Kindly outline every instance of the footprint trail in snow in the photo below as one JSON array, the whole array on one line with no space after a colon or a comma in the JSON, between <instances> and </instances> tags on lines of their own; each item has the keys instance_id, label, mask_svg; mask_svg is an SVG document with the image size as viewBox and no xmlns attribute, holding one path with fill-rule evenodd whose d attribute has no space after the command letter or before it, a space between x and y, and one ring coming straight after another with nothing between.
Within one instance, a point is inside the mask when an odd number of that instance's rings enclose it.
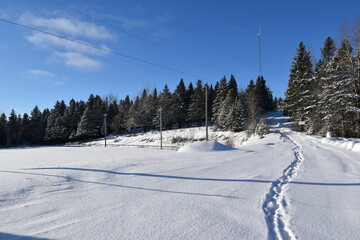
<instances>
[{"instance_id":1,"label":"footprint trail in snow","mask_svg":"<svg viewBox=\"0 0 360 240\"><path fill-rule=\"evenodd\" d=\"M299 171L299 166L304 160L304 159L301 153L301 147L293 140L289 136L282 132L279 132L282 138L290 141L294 144L294 148L292 150L294 155L294 159L288 167L284 169L283 174L277 181L273 182L270 189L265 198L264 203L262 207L265 214L265 219L267 224L268 230L268 240L274 240L281 239L285 240L294 239L298 239L294 233L290 228L290 217L288 216L287 209L288 204L285 195L288 185L297 175Z\"/></svg>"}]
</instances>

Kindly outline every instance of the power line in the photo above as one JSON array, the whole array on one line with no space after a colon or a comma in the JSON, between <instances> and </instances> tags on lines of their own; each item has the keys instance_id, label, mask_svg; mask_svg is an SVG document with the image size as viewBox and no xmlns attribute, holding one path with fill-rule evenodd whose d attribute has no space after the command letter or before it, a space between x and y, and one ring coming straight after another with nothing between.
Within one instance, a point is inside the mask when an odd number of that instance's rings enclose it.
<instances>
[{"instance_id":1,"label":"power line","mask_svg":"<svg viewBox=\"0 0 360 240\"><path fill-rule=\"evenodd\" d=\"M228 51L209 40L196 32L181 24L169 17L163 14L154 8L143 2L145 1L141 0L135 0L138 2L148 9L152 11L158 15L159 16L166 19L171 22L175 25L184 30L188 32L199 39L204 41L215 48L231 56L239 61L248 65L256 69L256 67L255 65L248 62L234 54ZM262 75L262 65L260 71L261 71L260 75ZM268 74L268 75L273 77L275 78L272 74Z\"/></svg>"},{"instance_id":2,"label":"power line","mask_svg":"<svg viewBox=\"0 0 360 240\"><path fill-rule=\"evenodd\" d=\"M183 25L172 19L166 16L150 6L146 4L141 0L135 0L161 17L166 19L171 22L175 25L179 27L193 35L198 38L204 41L215 48L231 56L236 59L241 61L244 63L251 65L252 64L250 64L237 56L214 43L201 35Z\"/></svg>"},{"instance_id":3,"label":"power line","mask_svg":"<svg viewBox=\"0 0 360 240\"><path fill-rule=\"evenodd\" d=\"M21 24L11 21L0 18L0 21L31 30L55 37L72 42L92 48L109 53L127 58L136 61L144 63L161 68L171 71L179 73L193 77L206 80L206 78L180 70L163 65L155 63L149 61L123 54L119 52L104 48L100 47L87 43L77 40L66 37L56 34L45 31L32 27Z\"/></svg>"},{"instance_id":4,"label":"power line","mask_svg":"<svg viewBox=\"0 0 360 240\"><path fill-rule=\"evenodd\" d=\"M78 14L86 17L92 19L92 20L102 24L118 30L131 36L145 42L154 46L162 49L187 59L212 69L214 69L224 74L227 71L224 71L214 66L208 64L196 59L192 58L177 51L163 46L154 42L151 41L138 35L125 30L117 26L108 23L76 9L63 4L58 2L54 0L47 0L55 4L64 8L72 11Z\"/></svg>"}]
</instances>

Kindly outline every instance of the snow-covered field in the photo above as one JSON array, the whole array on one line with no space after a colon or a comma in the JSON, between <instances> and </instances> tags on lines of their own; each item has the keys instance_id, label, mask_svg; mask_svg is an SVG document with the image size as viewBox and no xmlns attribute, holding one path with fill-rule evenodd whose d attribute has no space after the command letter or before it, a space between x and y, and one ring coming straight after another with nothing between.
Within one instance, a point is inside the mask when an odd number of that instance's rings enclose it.
<instances>
[{"instance_id":1,"label":"snow-covered field","mask_svg":"<svg viewBox=\"0 0 360 240\"><path fill-rule=\"evenodd\" d=\"M269 118L272 132L264 138L253 137L240 145L240 135L234 145L239 149L232 149L213 143L185 146L179 151L117 147L99 147L95 141L92 147L77 146L0 149L0 239L211 239L360 239L360 153L331 142L325 142L322 138L303 135L289 130L287 119L277 112ZM195 135L200 134L199 130L193 130ZM147 144L155 143L150 139Z\"/></svg>"}]
</instances>

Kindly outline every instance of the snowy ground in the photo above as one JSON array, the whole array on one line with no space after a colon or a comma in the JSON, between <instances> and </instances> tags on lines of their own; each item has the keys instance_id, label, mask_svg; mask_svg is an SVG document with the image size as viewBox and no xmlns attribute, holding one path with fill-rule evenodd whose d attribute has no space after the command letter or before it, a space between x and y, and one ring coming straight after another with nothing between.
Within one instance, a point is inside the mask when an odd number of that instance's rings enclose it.
<instances>
[{"instance_id":1,"label":"snowy ground","mask_svg":"<svg viewBox=\"0 0 360 240\"><path fill-rule=\"evenodd\" d=\"M308 136L290 131L287 127L289 123L279 112L268 118L272 126L272 133L261 139L254 137L245 142L236 150L214 146L218 151L208 151L212 147L200 145L188 147L182 152L165 150L113 147L49 147L0 149L0 239L193 239L360 239L360 154L355 148L347 149L331 140Z\"/></svg>"}]
</instances>

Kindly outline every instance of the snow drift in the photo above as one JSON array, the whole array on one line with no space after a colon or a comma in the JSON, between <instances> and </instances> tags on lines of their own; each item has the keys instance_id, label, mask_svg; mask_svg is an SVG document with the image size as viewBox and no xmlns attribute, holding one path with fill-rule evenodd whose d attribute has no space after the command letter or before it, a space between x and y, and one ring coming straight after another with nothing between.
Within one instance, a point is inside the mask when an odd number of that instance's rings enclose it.
<instances>
[{"instance_id":1,"label":"snow drift","mask_svg":"<svg viewBox=\"0 0 360 240\"><path fill-rule=\"evenodd\" d=\"M202 142L190 143L185 145L178 150L178 152L198 152L217 151L221 151L236 150L236 149L222 144L218 142L212 141L206 141Z\"/></svg>"},{"instance_id":2,"label":"snow drift","mask_svg":"<svg viewBox=\"0 0 360 240\"><path fill-rule=\"evenodd\" d=\"M350 150L356 152L360 152L360 141L356 141L348 139L334 138L323 138L321 142L324 143L329 144Z\"/></svg>"}]
</instances>

